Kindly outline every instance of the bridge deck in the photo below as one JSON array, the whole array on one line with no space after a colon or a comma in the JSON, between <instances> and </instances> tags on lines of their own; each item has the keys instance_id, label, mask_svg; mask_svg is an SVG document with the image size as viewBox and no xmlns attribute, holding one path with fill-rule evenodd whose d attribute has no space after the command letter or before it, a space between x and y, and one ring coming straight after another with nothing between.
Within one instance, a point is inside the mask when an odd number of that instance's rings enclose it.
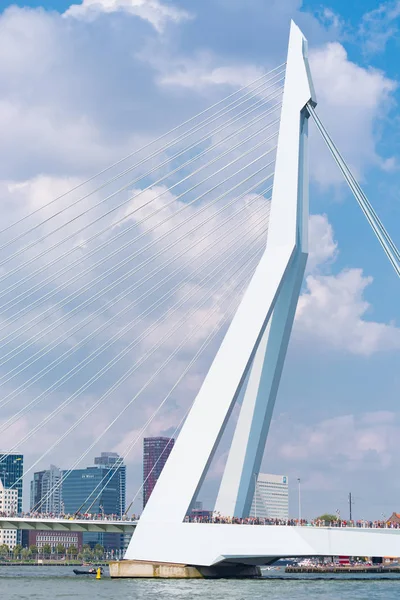
<instances>
[{"instance_id":1,"label":"bridge deck","mask_svg":"<svg viewBox=\"0 0 400 600\"><path fill-rule=\"evenodd\" d=\"M53 519L13 517L0 517L0 529L37 530L88 532L121 533L132 533L136 526L137 521L122 521L100 520L74 519Z\"/></svg>"}]
</instances>

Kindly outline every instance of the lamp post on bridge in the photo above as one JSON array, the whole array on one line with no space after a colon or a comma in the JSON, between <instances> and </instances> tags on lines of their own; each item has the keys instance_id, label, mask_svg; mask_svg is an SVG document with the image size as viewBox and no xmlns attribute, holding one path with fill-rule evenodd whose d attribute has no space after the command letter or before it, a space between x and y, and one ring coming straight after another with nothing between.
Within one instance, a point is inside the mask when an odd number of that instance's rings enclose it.
<instances>
[{"instance_id":1,"label":"lamp post on bridge","mask_svg":"<svg viewBox=\"0 0 400 600\"><path fill-rule=\"evenodd\" d=\"M301 479L299 478L297 478L298 486L298 516L299 524L301 524Z\"/></svg>"},{"instance_id":2,"label":"lamp post on bridge","mask_svg":"<svg viewBox=\"0 0 400 600\"><path fill-rule=\"evenodd\" d=\"M256 519L257 517L257 475L255 472L254 477L255 484L254 491L254 515Z\"/></svg>"}]
</instances>

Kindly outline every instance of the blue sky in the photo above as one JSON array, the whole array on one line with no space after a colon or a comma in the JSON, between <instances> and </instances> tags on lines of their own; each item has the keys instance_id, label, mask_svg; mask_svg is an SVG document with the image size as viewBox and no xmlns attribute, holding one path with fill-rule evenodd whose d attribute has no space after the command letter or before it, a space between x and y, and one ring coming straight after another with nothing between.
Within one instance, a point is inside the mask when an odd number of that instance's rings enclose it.
<instances>
[{"instance_id":1,"label":"blue sky","mask_svg":"<svg viewBox=\"0 0 400 600\"><path fill-rule=\"evenodd\" d=\"M11 220L26 208L91 174L234 90L255 69L270 69L284 60L290 17L298 23L309 40L312 67L321 116L395 241L400 244L400 176L399 49L400 3L395 1L315 2L311 0L170 0L115 2L119 10L106 10L107 3L51 1L0 2L0 120L4 137L0 157L0 185L5 209ZM314 259L305 283L263 465L266 471L287 473L292 481L302 477L304 513L310 517L325 511L345 510L348 491L356 497L355 516L376 518L400 509L400 484L395 476L399 449L400 343L399 284L396 277L329 155L313 130L311 134L311 212L316 216L312 226ZM91 432L75 433L74 443L58 449L52 460L64 468L70 465L107 419L105 412ZM205 365L176 402L179 410L159 419L150 433L170 434L185 403L204 373ZM120 439L129 439L143 414L136 412L103 441L107 448L120 449ZM140 480L140 450L129 459L130 491L134 492ZM38 447L54 441L55 430L40 442L24 445L27 466L40 454ZM206 504L215 493L219 461L203 493ZM74 416L69 414L56 425L62 431ZM215 72L225 68L225 82L216 81ZM20 433L24 434L30 424L21 421ZM295 489L292 506L295 513Z\"/></svg>"}]
</instances>

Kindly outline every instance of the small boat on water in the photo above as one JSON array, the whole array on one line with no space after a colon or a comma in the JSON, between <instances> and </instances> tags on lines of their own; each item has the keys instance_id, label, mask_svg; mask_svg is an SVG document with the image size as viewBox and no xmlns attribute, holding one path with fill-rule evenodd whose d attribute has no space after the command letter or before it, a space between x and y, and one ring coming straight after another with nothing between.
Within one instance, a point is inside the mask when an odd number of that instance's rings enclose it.
<instances>
[{"instance_id":1,"label":"small boat on water","mask_svg":"<svg viewBox=\"0 0 400 600\"><path fill-rule=\"evenodd\" d=\"M92 568L84 569L73 569L74 574L77 575L95 575L97 574L97 570L100 568L100 574L103 574L103 569L102 567L90 567Z\"/></svg>"}]
</instances>

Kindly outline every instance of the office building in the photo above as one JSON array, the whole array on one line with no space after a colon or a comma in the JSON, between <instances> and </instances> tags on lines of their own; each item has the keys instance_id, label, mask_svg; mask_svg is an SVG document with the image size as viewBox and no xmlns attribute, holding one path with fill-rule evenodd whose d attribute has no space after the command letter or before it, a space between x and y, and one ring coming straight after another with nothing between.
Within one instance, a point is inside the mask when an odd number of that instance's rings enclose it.
<instances>
[{"instance_id":1,"label":"office building","mask_svg":"<svg viewBox=\"0 0 400 600\"><path fill-rule=\"evenodd\" d=\"M284 475L277 475L260 473L257 479L256 488L251 508L250 516L262 518L285 519L289 518L289 505L288 482L288 477Z\"/></svg>"},{"instance_id":2,"label":"office building","mask_svg":"<svg viewBox=\"0 0 400 600\"><path fill-rule=\"evenodd\" d=\"M45 531L40 531L31 530L22 532L22 546L28 548L33 545L38 547L39 554L42 552L43 546L49 545L54 553L59 544L63 545L66 550L73 546L80 552L83 546L83 535L81 532L77 532L63 531L65 532L47 530Z\"/></svg>"},{"instance_id":3,"label":"office building","mask_svg":"<svg viewBox=\"0 0 400 600\"><path fill-rule=\"evenodd\" d=\"M30 512L51 513L57 515L63 512L61 496L62 491L61 482L61 472L59 468L50 464L50 469L37 472L34 473L30 486ZM22 531L22 546L27 547L32 545L36 545L40 551L43 545L47 544L55 548L58 544L62 544L67 548L71 546L82 548L82 534L62 534L59 532L50 532L47 530L39 531Z\"/></svg>"},{"instance_id":4,"label":"office building","mask_svg":"<svg viewBox=\"0 0 400 600\"><path fill-rule=\"evenodd\" d=\"M117 462L121 461L120 457L117 453L113 452L101 452L101 453L100 457L95 457L94 462L95 465L100 465L106 467L111 467L115 466Z\"/></svg>"},{"instance_id":5,"label":"office building","mask_svg":"<svg viewBox=\"0 0 400 600\"><path fill-rule=\"evenodd\" d=\"M34 473L31 483L30 494L30 510L45 513L59 514L63 512L62 503L61 471L58 467L51 465L49 470L40 471Z\"/></svg>"},{"instance_id":6,"label":"office building","mask_svg":"<svg viewBox=\"0 0 400 600\"><path fill-rule=\"evenodd\" d=\"M16 453L4 454L0 453L0 478L5 488L11 488L16 489L18 494L17 511L18 513L22 512L22 491L23 459L23 455Z\"/></svg>"},{"instance_id":7,"label":"office building","mask_svg":"<svg viewBox=\"0 0 400 600\"><path fill-rule=\"evenodd\" d=\"M126 494L126 468L118 454L103 452L100 457L95 458L94 465L83 469L75 469L68 474L63 482L62 491L62 500L64 512L71 514L78 512L85 513L123 516L125 512ZM93 546L97 543L101 544L108 550L122 548L124 543L122 534L84 533L83 542ZM62 471L62 475L67 472Z\"/></svg>"},{"instance_id":8,"label":"office building","mask_svg":"<svg viewBox=\"0 0 400 600\"><path fill-rule=\"evenodd\" d=\"M11 516L17 513L18 503L18 493L17 489L10 489L5 487L0 478L0 513L5 516ZM17 543L17 531L12 529L0 529L0 545L6 544L9 549L13 549Z\"/></svg>"},{"instance_id":9,"label":"office building","mask_svg":"<svg viewBox=\"0 0 400 600\"><path fill-rule=\"evenodd\" d=\"M151 437L149 438L144 438L143 449L143 508L145 507L148 500L160 475L174 444L175 439L166 437Z\"/></svg>"}]
</instances>

